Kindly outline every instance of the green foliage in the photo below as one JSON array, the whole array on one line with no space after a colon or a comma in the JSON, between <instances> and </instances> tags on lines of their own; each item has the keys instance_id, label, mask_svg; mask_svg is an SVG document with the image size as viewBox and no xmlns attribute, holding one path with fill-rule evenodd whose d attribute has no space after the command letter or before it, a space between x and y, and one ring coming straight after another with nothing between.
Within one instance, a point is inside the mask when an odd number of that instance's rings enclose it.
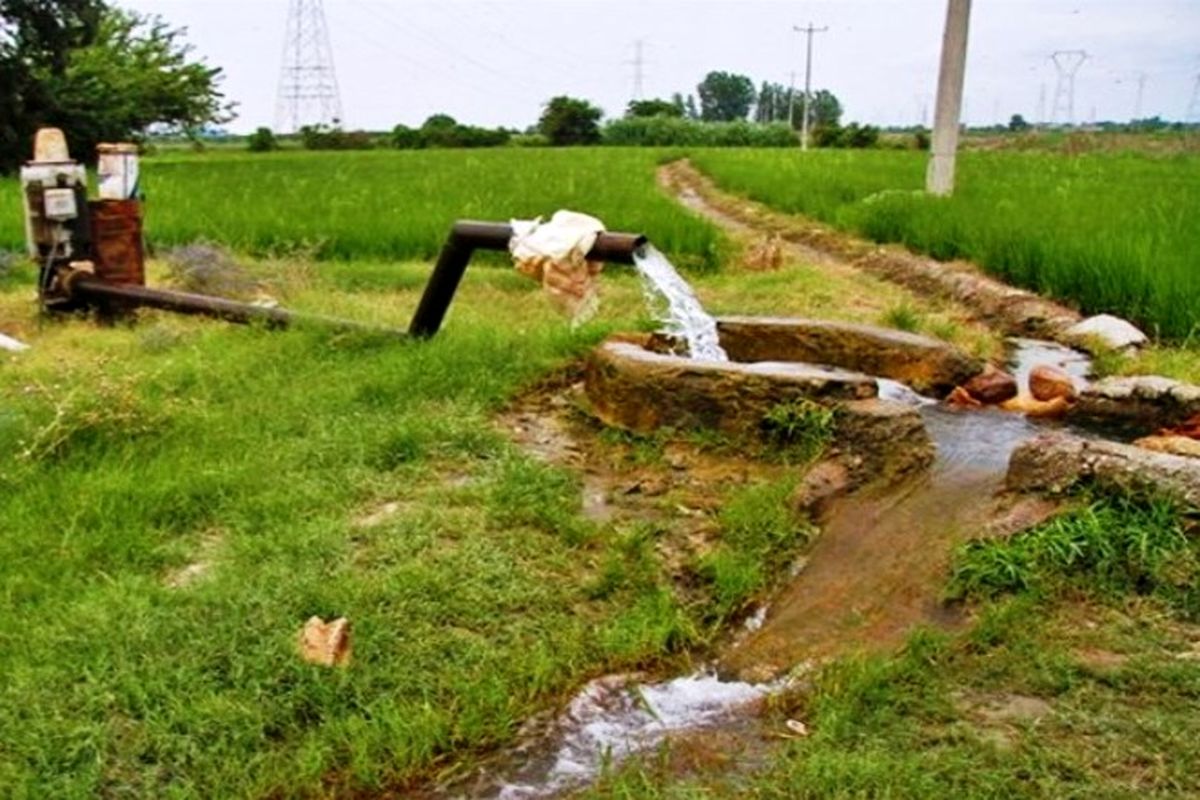
<instances>
[{"instance_id":1,"label":"green foliage","mask_svg":"<svg viewBox=\"0 0 1200 800\"><path fill-rule=\"evenodd\" d=\"M508 143L510 136L509 132L503 129L489 129L461 124L448 115L440 114L429 117L420 128L415 130L403 125L396 125L390 136L390 145L398 149L441 148L467 148L500 146Z\"/></svg>"},{"instance_id":2,"label":"green foliage","mask_svg":"<svg viewBox=\"0 0 1200 800\"><path fill-rule=\"evenodd\" d=\"M69 3L32 3L11 1L0 4L0 27L7 27L12 35L0 38L0 169L8 169L29 157L33 133L41 124L62 127L76 156L91 160L97 142L125 140L142 134L152 125L176 126L190 132L210 122L225 121L230 110L217 89L221 71L189 58L189 48L182 41L183 30L173 29L156 16L144 16L87 0Z\"/></svg>"},{"instance_id":3,"label":"green foliage","mask_svg":"<svg viewBox=\"0 0 1200 800\"><path fill-rule=\"evenodd\" d=\"M538 129L548 140L551 145L560 146L594 144L600 140L599 121L603 115L602 110L592 105L588 101L564 96L558 96L549 100L538 122Z\"/></svg>"},{"instance_id":4,"label":"green foliage","mask_svg":"<svg viewBox=\"0 0 1200 800\"><path fill-rule=\"evenodd\" d=\"M251 152L267 152L276 150L280 147L277 140L271 129L267 127L259 127L247 139L247 149Z\"/></svg>"},{"instance_id":5,"label":"green foliage","mask_svg":"<svg viewBox=\"0 0 1200 800\"><path fill-rule=\"evenodd\" d=\"M761 125L742 120L730 122L701 122L688 119L660 117L646 118L639 117L613 120L604 127L603 138L605 144L627 146L700 146L723 147L790 147L797 145L797 139L786 123Z\"/></svg>"},{"instance_id":6,"label":"green foliage","mask_svg":"<svg viewBox=\"0 0 1200 800\"><path fill-rule=\"evenodd\" d=\"M697 87L697 93L700 99L700 118L707 122L745 120L755 100L754 85L750 78L743 75L720 71L712 71L707 74L704 79Z\"/></svg>"},{"instance_id":7,"label":"green foliage","mask_svg":"<svg viewBox=\"0 0 1200 800\"><path fill-rule=\"evenodd\" d=\"M810 129L817 130L823 128L839 128L843 110L839 99L830 90L822 89L812 93L809 104ZM801 111L797 108L795 125L800 128L801 118ZM798 98L797 105L801 103Z\"/></svg>"},{"instance_id":8,"label":"green foliage","mask_svg":"<svg viewBox=\"0 0 1200 800\"><path fill-rule=\"evenodd\" d=\"M795 478L790 478L739 490L730 496L720 512L721 535L719 545L700 559L697 570L712 591L713 599L710 621L719 623L741 612L752 598L767 585L770 574L767 565L780 562L793 550L807 540L808 528L796 517L788 501L795 487Z\"/></svg>"},{"instance_id":9,"label":"green foliage","mask_svg":"<svg viewBox=\"0 0 1200 800\"><path fill-rule=\"evenodd\" d=\"M882 317L882 322L890 327L909 332L917 332L921 327L922 318L920 311L913 306L906 300L889 307Z\"/></svg>"},{"instance_id":10,"label":"green foliage","mask_svg":"<svg viewBox=\"0 0 1200 800\"><path fill-rule=\"evenodd\" d=\"M960 154L956 193L948 199L924 195L925 156L914 152L894 151L818 152L801 159L774 152L696 151L690 157L723 188L750 196L784 212L803 213L881 242L897 242L940 259L966 258L1011 283L1078 305L1085 313L1116 313L1169 340L1185 341L1200 319L1200 285L1194 279L1194 252L1200 252L1200 227L1192 223L1189 210L1200 205L1200 157L1187 154L1158 158L1126 153L1099 153L1066 158L1056 154L1023 152L967 152Z\"/></svg>"},{"instance_id":11,"label":"green foliage","mask_svg":"<svg viewBox=\"0 0 1200 800\"><path fill-rule=\"evenodd\" d=\"M835 411L811 400L801 399L780 403L771 408L763 418L760 428L767 443L786 456L802 462L810 462L822 454L832 437L835 419Z\"/></svg>"},{"instance_id":12,"label":"green foliage","mask_svg":"<svg viewBox=\"0 0 1200 800\"><path fill-rule=\"evenodd\" d=\"M818 147L846 149L862 149L873 148L877 146L879 137L879 129L870 125L863 125L853 122L843 127L835 124L825 124L815 127L813 134L813 142Z\"/></svg>"},{"instance_id":13,"label":"green foliage","mask_svg":"<svg viewBox=\"0 0 1200 800\"><path fill-rule=\"evenodd\" d=\"M306 150L363 150L375 148L374 136L365 131L346 131L338 127L329 127L322 125L307 125L302 127L299 132L302 145Z\"/></svg>"},{"instance_id":14,"label":"green foliage","mask_svg":"<svg viewBox=\"0 0 1200 800\"><path fill-rule=\"evenodd\" d=\"M1013 114L1010 119L1007 126L1010 132L1023 132L1028 130L1032 127L1021 114Z\"/></svg>"},{"instance_id":15,"label":"green foliage","mask_svg":"<svg viewBox=\"0 0 1200 800\"><path fill-rule=\"evenodd\" d=\"M624 116L631 118L640 117L664 117L679 118L684 115L684 108L682 100L677 95L675 99L671 101L659 99L637 100L630 100Z\"/></svg>"},{"instance_id":16,"label":"green foliage","mask_svg":"<svg viewBox=\"0 0 1200 800\"><path fill-rule=\"evenodd\" d=\"M1176 509L1170 503L1142 501L1126 497L1105 497L1009 540L979 540L964 546L957 558L949 591L951 597L992 596L1000 593L1051 589L1063 583L1107 593L1159 593L1195 615L1200 614L1200 542L1186 533Z\"/></svg>"}]
</instances>

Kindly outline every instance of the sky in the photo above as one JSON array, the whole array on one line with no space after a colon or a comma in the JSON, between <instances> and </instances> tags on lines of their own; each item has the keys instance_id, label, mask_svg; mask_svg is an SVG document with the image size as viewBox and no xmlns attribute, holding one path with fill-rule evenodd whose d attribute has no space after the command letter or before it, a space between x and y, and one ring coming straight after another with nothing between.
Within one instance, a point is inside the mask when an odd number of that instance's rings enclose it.
<instances>
[{"instance_id":1,"label":"sky","mask_svg":"<svg viewBox=\"0 0 1200 800\"><path fill-rule=\"evenodd\" d=\"M814 36L812 87L830 89L843 101L844 121L904 125L931 122L946 0L842 0L838 2L773 2L758 0L606 0L444 0L428 2L401 0L325 0L324 6L346 129L386 130L398 123L416 126L433 113L447 113L464 123L522 129L536 122L545 101L561 93L585 98L618 117L634 94L635 41L644 42L643 97L690 93L709 70L724 70L783 84L804 79L804 36L793 29L811 23L828 30ZM1001 122L1018 112L1031 121L1051 116L1058 78L1049 54L1057 50L1085 50L1089 55L1075 77L1075 121L1133 118L1142 84L1140 115L1184 119L1200 72L1200 0L973 0L965 93L965 119L972 126ZM223 92L239 106L229 129L241 133L263 125L277 129L277 94L288 0L115 0L125 8L158 15L186 31L196 54L224 71Z\"/></svg>"}]
</instances>

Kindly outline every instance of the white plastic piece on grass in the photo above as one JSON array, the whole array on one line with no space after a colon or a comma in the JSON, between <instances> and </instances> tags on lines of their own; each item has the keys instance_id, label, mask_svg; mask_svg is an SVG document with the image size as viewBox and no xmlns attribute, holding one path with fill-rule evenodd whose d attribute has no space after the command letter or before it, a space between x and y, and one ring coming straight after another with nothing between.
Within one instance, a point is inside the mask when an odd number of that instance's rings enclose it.
<instances>
[{"instance_id":1,"label":"white plastic piece on grass","mask_svg":"<svg viewBox=\"0 0 1200 800\"><path fill-rule=\"evenodd\" d=\"M22 352L30 349L30 346L14 338L0 334L0 349L6 350L12 352Z\"/></svg>"}]
</instances>

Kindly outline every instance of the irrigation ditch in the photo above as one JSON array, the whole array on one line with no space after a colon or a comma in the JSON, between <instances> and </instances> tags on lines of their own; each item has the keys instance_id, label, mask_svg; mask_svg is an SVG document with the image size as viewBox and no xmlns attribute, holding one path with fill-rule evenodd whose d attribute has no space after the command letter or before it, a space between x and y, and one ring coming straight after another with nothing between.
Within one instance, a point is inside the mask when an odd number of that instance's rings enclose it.
<instances>
[{"instance_id":1,"label":"irrigation ditch","mask_svg":"<svg viewBox=\"0 0 1200 800\"><path fill-rule=\"evenodd\" d=\"M661 170L660 183L689 207L739 237L775 238L797 258L834 270L863 270L919 293L949 299L1008 337L1004 363L989 365L945 342L909 333L821 320L731 317L715 321L727 361L695 360L680 337L660 334L615 336L585 360L515 402L497 422L515 442L537 457L581 475L583 513L596 520L650 520L667 531L654 545L687 592L688 566L716 544L719 496L731 486L752 485L791 471L799 480L787 503L815 525L812 541L789 563L769 565L774 587L736 614L734 627L684 675L605 675L586 684L566 706L528 721L515 746L486 760L471 777L429 789L427 796L549 797L585 788L607 766L671 740L686 752L734 753L737 768L753 769L778 735L804 735L803 722L781 720L769 712L773 695L804 690L806 676L819 665L850 652L894 650L919 625L956 629L970 624L971 608L945 602L941 594L954 548L973 538L1010 536L1046 521L1071 505L1070 490L1081 482L1168 496L1185 507L1200 507L1200 461L1182 436L1161 433L1194 425L1200 413L1200 388L1154 376L1092 380L1089 351L1107 348L1074 310L995 281L967 265L948 265L869 243L723 195L684 161ZM798 463L759 457L785 410L788 423L828 409L828 440ZM645 437L667 434L662 460L636 468L615 465L605 429ZM671 433L698 430L722 440L718 450Z\"/></svg>"}]
</instances>

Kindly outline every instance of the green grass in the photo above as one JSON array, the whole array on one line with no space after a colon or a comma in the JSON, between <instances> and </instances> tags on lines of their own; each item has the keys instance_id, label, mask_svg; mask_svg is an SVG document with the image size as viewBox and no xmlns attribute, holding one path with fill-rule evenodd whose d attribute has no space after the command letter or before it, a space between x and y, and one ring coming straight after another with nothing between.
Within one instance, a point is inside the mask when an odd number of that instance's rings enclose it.
<instances>
[{"instance_id":1,"label":"green grass","mask_svg":"<svg viewBox=\"0 0 1200 800\"><path fill-rule=\"evenodd\" d=\"M1080 306L1089 313L1109 312L1130 318L1152 333L1178 342L1194 331L1200 318L1200 283L1196 279L1195 255L1200 249L1200 229L1191 211L1200 204L1200 156L1189 154L1158 157L1126 153L1067 156L1046 153L968 152L960 156L957 193L950 199L932 198L921 193L926 157L921 153L886 151L820 151L809 153L742 150L698 150L690 154L694 163L724 188L786 212L802 213L882 242L899 242L940 259L967 258L1009 281Z\"/></svg>"},{"instance_id":2,"label":"green grass","mask_svg":"<svg viewBox=\"0 0 1200 800\"><path fill-rule=\"evenodd\" d=\"M209 239L255 255L303 248L323 259L375 258L386 259L429 258L436 255L454 219L504 220L548 215L564 207L598 216L610 229L645 233L685 267L714 268L720 261L720 238L716 230L684 210L655 187L654 167L665 151L638 149L500 149L472 150L336 152L214 153L146 158L143 163L147 237L154 247ZM0 249L23 247L19 191L15 180L0 180Z\"/></svg>"},{"instance_id":3,"label":"green grass","mask_svg":"<svg viewBox=\"0 0 1200 800\"><path fill-rule=\"evenodd\" d=\"M971 628L955 635L918 630L899 654L848 658L826 665L764 715L765 734L785 735L787 718L803 720L811 733L743 760L728 740L716 739L717 753L696 759L704 745L672 748L617 769L582 797L632 800L753 797L765 800L800 798L1186 797L1200 793L1200 749L1192 720L1200 694L1200 632L1194 600L1196 533L1185 534L1183 517L1165 505L1126 498L1099 498L1062 518L1012 539L969 547L958 557L956 585L979 604ZM995 571L995 555L1008 551L1017 568Z\"/></svg>"}]
</instances>

